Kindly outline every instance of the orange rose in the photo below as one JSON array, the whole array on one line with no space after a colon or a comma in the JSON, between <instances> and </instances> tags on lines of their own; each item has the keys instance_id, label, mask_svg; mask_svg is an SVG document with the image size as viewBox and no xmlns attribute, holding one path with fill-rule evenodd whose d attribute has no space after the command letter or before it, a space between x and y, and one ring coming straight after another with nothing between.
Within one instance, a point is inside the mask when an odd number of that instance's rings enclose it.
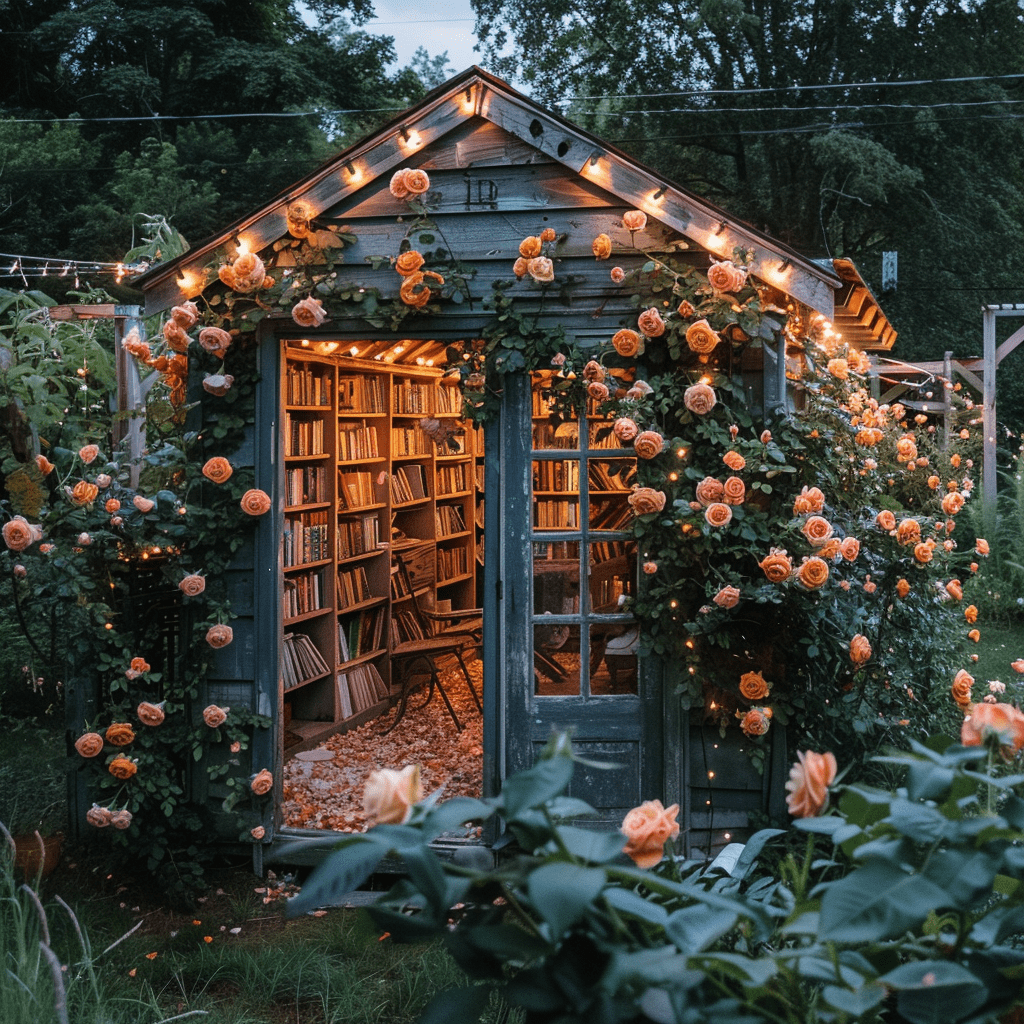
<instances>
[{"instance_id":1,"label":"orange rose","mask_svg":"<svg viewBox=\"0 0 1024 1024\"><path fill-rule=\"evenodd\" d=\"M528 269L528 260L522 257L520 257L515 260L513 267L513 272L517 279L521 279L526 276Z\"/></svg>"},{"instance_id":2,"label":"orange rose","mask_svg":"<svg viewBox=\"0 0 1024 1024\"><path fill-rule=\"evenodd\" d=\"M720 336L715 332L706 319L702 319L693 323L687 328L685 336L688 348L693 352L700 355L707 355L713 352L721 340Z\"/></svg>"},{"instance_id":3,"label":"orange rose","mask_svg":"<svg viewBox=\"0 0 1024 1024\"><path fill-rule=\"evenodd\" d=\"M554 266L552 260L546 257L539 256L529 260L527 267L528 273L537 283L548 283L554 280Z\"/></svg>"},{"instance_id":4,"label":"orange rose","mask_svg":"<svg viewBox=\"0 0 1024 1024\"><path fill-rule=\"evenodd\" d=\"M825 518L819 515L812 515L805 523L801 531L809 543L814 547L821 547L833 535L833 527Z\"/></svg>"},{"instance_id":5,"label":"orange rose","mask_svg":"<svg viewBox=\"0 0 1024 1024\"><path fill-rule=\"evenodd\" d=\"M409 190L405 183L405 179L406 169L403 168L395 172L390 180L389 189L394 198L401 199L406 199L409 195Z\"/></svg>"},{"instance_id":6,"label":"orange rose","mask_svg":"<svg viewBox=\"0 0 1024 1024\"><path fill-rule=\"evenodd\" d=\"M911 588L909 582L904 578L902 578L897 581L896 588L897 593L900 598L905 598L910 591Z\"/></svg>"},{"instance_id":7,"label":"orange rose","mask_svg":"<svg viewBox=\"0 0 1024 1024\"><path fill-rule=\"evenodd\" d=\"M645 561L642 566L643 572L647 575L653 575L657 573L658 565L656 561Z\"/></svg>"},{"instance_id":8,"label":"orange rose","mask_svg":"<svg viewBox=\"0 0 1024 1024\"><path fill-rule=\"evenodd\" d=\"M198 341L203 349L217 358L223 358L232 341L231 335L222 328L212 327L205 327L199 332Z\"/></svg>"},{"instance_id":9,"label":"orange rose","mask_svg":"<svg viewBox=\"0 0 1024 1024\"><path fill-rule=\"evenodd\" d=\"M997 737L1004 759L1009 760L1024 747L1024 714L1011 705L1003 703L981 703L974 706L969 717L963 723L961 729L961 741L964 746L980 746L990 737Z\"/></svg>"},{"instance_id":10,"label":"orange rose","mask_svg":"<svg viewBox=\"0 0 1024 1024\"><path fill-rule=\"evenodd\" d=\"M630 210L623 214L622 220L624 227L632 233L643 230L646 226L647 222L647 217L645 213L638 210Z\"/></svg>"},{"instance_id":11,"label":"orange rose","mask_svg":"<svg viewBox=\"0 0 1024 1024\"><path fill-rule=\"evenodd\" d=\"M54 465L42 454L36 455L34 460L38 469L44 477L54 470Z\"/></svg>"},{"instance_id":12,"label":"orange rose","mask_svg":"<svg viewBox=\"0 0 1024 1024\"><path fill-rule=\"evenodd\" d=\"M716 593L712 599L715 604L724 609L730 609L736 606L740 599L741 593L739 589L730 585L723 587Z\"/></svg>"},{"instance_id":13,"label":"orange rose","mask_svg":"<svg viewBox=\"0 0 1024 1024\"><path fill-rule=\"evenodd\" d=\"M658 337L664 334L666 329L666 325L659 312L655 307L650 307L642 312L638 319L638 326L640 330L645 336L653 338Z\"/></svg>"},{"instance_id":14,"label":"orange rose","mask_svg":"<svg viewBox=\"0 0 1024 1024\"><path fill-rule=\"evenodd\" d=\"M597 260L605 260L610 257L612 248L611 239L607 234L602 233L595 237L592 243L592 250L594 255Z\"/></svg>"},{"instance_id":15,"label":"orange rose","mask_svg":"<svg viewBox=\"0 0 1024 1024\"><path fill-rule=\"evenodd\" d=\"M220 484L226 482L233 473L233 469L229 461L225 458L219 456L210 458L202 467L202 474L208 479L215 483Z\"/></svg>"},{"instance_id":16,"label":"orange rose","mask_svg":"<svg viewBox=\"0 0 1024 1024\"><path fill-rule=\"evenodd\" d=\"M666 501L666 496L662 491L647 487L635 487L627 499L629 504L635 516L663 511Z\"/></svg>"},{"instance_id":17,"label":"orange rose","mask_svg":"<svg viewBox=\"0 0 1024 1024\"><path fill-rule=\"evenodd\" d=\"M765 735L769 729L771 716L770 709L760 708L753 708L744 713L737 710L736 717L741 719L740 724L741 731L749 737L753 738Z\"/></svg>"},{"instance_id":18,"label":"orange rose","mask_svg":"<svg viewBox=\"0 0 1024 1024\"><path fill-rule=\"evenodd\" d=\"M920 564L927 564L933 559L933 547L925 542L915 544L913 551L914 558Z\"/></svg>"},{"instance_id":19,"label":"orange rose","mask_svg":"<svg viewBox=\"0 0 1024 1024\"><path fill-rule=\"evenodd\" d=\"M132 500L133 506L139 511L144 514L151 512L155 508L156 504L154 501L141 495L135 495Z\"/></svg>"},{"instance_id":20,"label":"orange rose","mask_svg":"<svg viewBox=\"0 0 1024 1024\"><path fill-rule=\"evenodd\" d=\"M162 333L166 343L174 352L181 353L187 352L190 341L189 336L179 323L172 319L163 324ZM229 285L233 289L233 276ZM220 269L230 271L230 267ZM223 279L223 272L220 277Z\"/></svg>"},{"instance_id":21,"label":"orange rose","mask_svg":"<svg viewBox=\"0 0 1024 1024\"><path fill-rule=\"evenodd\" d=\"M948 582L945 588L947 592L954 600L958 601L962 599L963 593L961 581L957 579L953 579Z\"/></svg>"},{"instance_id":22,"label":"orange rose","mask_svg":"<svg viewBox=\"0 0 1024 1024\"><path fill-rule=\"evenodd\" d=\"M610 277L613 283L620 284L625 280L625 272L623 268L616 266L611 269L610 273Z\"/></svg>"},{"instance_id":23,"label":"orange rose","mask_svg":"<svg viewBox=\"0 0 1024 1024\"><path fill-rule=\"evenodd\" d=\"M635 439L639 433L639 429L636 423L631 418L623 417L616 420L613 425L613 432L618 440L622 442L627 443Z\"/></svg>"},{"instance_id":24,"label":"orange rose","mask_svg":"<svg viewBox=\"0 0 1024 1024\"><path fill-rule=\"evenodd\" d=\"M76 750L82 757L91 758L98 756L103 750L104 742L103 737L94 732L87 732L82 735L76 740L74 745Z\"/></svg>"},{"instance_id":25,"label":"orange rose","mask_svg":"<svg viewBox=\"0 0 1024 1024\"><path fill-rule=\"evenodd\" d=\"M871 659L872 649L869 641L861 634L857 634L850 640L850 659L854 664L859 666L864 664Z\"/></svg>"},{"instance_id":26,"label":"orange rose","mask_svg":"<svg viewBox=\"0 0 1024 1024\"><path fill-rule=\"evenodd\" d=\"M184 329L189 330L198 322L199 312L198 307L194 301L186 301L180 305L172 307L171 312L171 318Z\"/></svg>"},{"instance_id":27,"label":"orange rose","mask_svg":"<svg viewBox=\"0 0 1024 1024\"><path fill-rule=\"evenodd\" d=\"M725 494L724 485L717 479L710 477L706 477L696 485L696 498L701 505L706 506L714 502L719 502L724 500Z\"/></svg>"},{"instance_id":28,"label":"orange rose","mask_svg":"<svg viewBox=\"0 0 1024 1024\"><path fill-rule=\"evenodd\" d=\"M798 581L808 589L818 589L826 583L829 577L829 568L827 562L815 555L804 559L797 571Z\"/></svg>"},{"instance_id":29,"label":"orange rose","mask_svg":"<svg viewBox=\"0 0 1024 1024\"><path fill-rule=\"evenodd\" d=\"M606 378L606 372L603 366L597 361L592 359L587 362L584 367L582 373L583 378L589 382L603 382Z\"/></svg>"},{"instance_id":30,"label":"orange rose","mask_svg":"<svg viewBox=\"0 0 1024 1024\"><path fill-rule=\"evenodd\" d=\"M2 527L2 536L8 548L13 551L23 551L36 540L36 534L32 527L23 516L15 516ZM85 504L85 501L75 503ZM97 488L93 487L94 493Z\"/></svg>"},{"instance_id":31,"label":"orange rose","mask_svg":"<svg viewBox=\"0 0 1024 1024\"><path fill-rule=\"evenodd\" d=\"M608 400L610 394L609 389L606 384L598 381L593 381L588 384L587 391L588 397L595 402L603 402Z\"/></svg>"},{"instance_id":32,"label":"orange rose","mask_svg":"<svg viewBox=\"0 0 1024 1024\"><path fill-rule=\"evenodd\" d=\"M915 460L918 453L916 444L912 437L904 436L898 440L896 445L897 461L902 462L907 462Z\"/></svg>"},{"instance_id":33,"label":"orange rose","mask_svg":"<svg viewBox=\"0 0 1024 1024\"><path fill-rule=\"evenodd\" d=\"M965 710L969 708L972 702L972 688L975 682L974 677L964 669L960 669L956 674L951 689L951 694L955 702L961 709Z\"/></svg>"},{"instance_id":34,"label":"orange rose","mask_svg":"<svg viewBox=\"0 0 1024 1024\"><path fill-rule=\"evenodd\" d=\"M943 498L941 503L944 514L951 516L956 515L964 506L965 500L962 494L956 490L950 490ZM951 481L955 485L955 482Z\"/></svg>"},{"instance_id":35,"label":"orange rose","mask_svg":"<svg viewBox=\"0 0 1024 1024\"><path fill-rule=\"evenodd\" d=\"M676 819L679 809L678 803L665 808L659 800L647 801L629 811L623 820L620 830L627 840L623 850L640 869L648 870L663 860L665 843L679 835L679 825Z\"/></svg>"},{"instance_id":36,"label":"orange rose","mask_svg":"<svg viewBox=\"0 0 1024 1024\"><path fill-rule=\"evenodd\" d=\"M1024 659L1017 659L1011 663L1011 667L1019 674L1024 674Z\"/></svg>"},{"instance_id":37,"label":"orange rose","mask_svg":"<svg viewBox=\"0 0 1024 1024\"><path fill-rule=\"evenodd\" d=\"M267 794L273 788L274 780L272 773L267 769L262 769L253 777L250 783L250 788L254 794L261 796Z\"/></svg>"},{"instance_id":38,"label":"orange rose","mask_svg":"<svg viewBox=\"0 0 1024 1024\"><path fill-rule=\"evenodd\" d=\"M420 195L426 193L430 187L429 177L425 171L417 168L409 168L404 171L404 183L405 187L411 195Z\"/></svg>"},{"instance_id":39,"label":"orange rose","mask_svg":"<svg viewBox=\"0 0 1024 1024\"><path fill-rule=\"evenodd\" d=\"M261 489L255 488L249 490L244 493L240 501L240 506L245 513L252 516L259 516L265 514L273 506L270 497Z\"/></svg>"},{"instance_id":40,"label":"orange rose","mask_svg":"<svg viewBox=\"0 0 1024 1024\"><path fill-rule=\"evenodd\" d=\"M709 526L716 528L721 528L727 526L733 517L733 512L731 507L724 503L715 502L709 505L705 511L705 519Z\"/></svg>"},{"instance_id":41,"label":"orange rose","mask_svg":"<svg viewBox=\"0 0 1024 1024\"><path fill-rule=\"evenodd\" d=\"M237 257L231 267L233 279L232 289L244 293L253 292L260 288L266 276L265 266L260 258L254 253L249 252L241 254Z\"/></svg>"},{"instance_id":42,"label":"orange rose","mask_svg":"<svg viewBox=\"0 0 1024 1024\"><path fill-rule=\"evenodd\" d=\"M740 290L746 282L747 272L744 268L735 266L730 260L712 264L709 268L707 274L708 283L715 292L734 292Z\"/></svg>"},{"instance_id":43,"label":"orange rose","mask_svg":"<svg viewBox=\"0 0 1024 1024\"><path fill-rule=\"evenodd\" d=\"M131 670L140 674L150 671L151 666L149 664L144 658L140 657L131 658L130 667Z\"/></svg>"},{"instance_id":44,"label":"orange rose","mask_svg":"<svg viewBox=\"0 0 1024 1024\"><path fill-rule=\"evenodd\" d=\"M759 564L768 580L774 583L780 583L786 581L792 573L793 567L786 551L779 548L772 548L769 554Z\"/></svg>"},{"instance_id":45,"label":"orange rose","mask_svg":"<svg viewBox=\"0 0 1024 1024\"><path fill-rule=\"evenodd\" d=\"M203 712L203 718L206 725L211 729L215 729L222 725L227 719L228 708L222 708L216 705L208 705Z\"/></svg>"},{"instance_id":46,"label":"orange rose","mask_svg":"<svg viewBox=\"0 0 1024 1024\"><path fill-rule=\"evenodd\" d=\"M70 493L70 497L72 502L77 505L82 506L92 503L98 495L98 487L94 484L83 480L75 484Z\"/></svg>"},{"instance_id":47,"label":"orange rose","mask_svg":"<svg viewBox=\"0 0 1024 1024\"><path fill-rule=\"evenodd\" d=\"M399 294L400 300L406 305L416 308L422 308L430 301L430 293L429 286L425 282L425 275L421 272L415 272L404 277Z\"/></svg>"},{"instance_id":48,"label":"orange rose","mask_svg":"<svg viewBox=\"0 0 1024 1024\"><path fill-rule=\"evenodd\" d=\"M736 472L738 472L745 468L746 464L746 460L737 452L733 451L728 451L723 456L723 461L727 467Z\"/></svg>"},{"instance_id":49,"label":"orange rose","mask_svg":"<svg viewBox=\"0 0 1024 1024\"><path fill-rule=\"evenodd\" d=\"M397 273L404 277L408 276L418 271L425 263L424 257L417 250L409 250L402 253L396 258L394 266Z\"/></svg>"},{"instance_id":50,"label":"orange rose","mask_svg":"<svg viewBox=\"0 0 1024 1024\"><path fill-rule=\"evenodd\" d=\"M94 444L90 444L80 448L78 455L85 464L91 464L99 456L100 450L98 446Z\"/></svg>"},{"instance_id":51,"label":"orange rose","mask_svg":"<svg viewBox=\"0 0 1024 1024\"><path fill-rule=\"evenodd\" d=\"M643 351L642 339L638 333L630 329L622 329L615 334L612 339L612 344L618 354L625 358L632 358L639 354Z\"/></svg>"},{"instance_id":52,"label":"orange rose","mask_svg":"<svg viewBox=\"0 0 1024 1024\"><path fill-rule=\"evenodd\" d=\"M920 523L914 519L902 519L897 526L896 540L902 545L918 544L921 540L921 530Z\"/></svg>"},{"instance_id":53,"label":"orange rose","mask_svg":"<svg viewBox=\"0 0 1024 1024\"><path fill-rule=\"evenodd\" d=\"M683 398L685 408L696 415L705 415L713 409L717 401L716 393L710 385L698 382L685 390Z\"/></svg>"},{"instance_id":54,"label":"orange rose","mask_svg":"<svg viewBox=\"0 0 1024 1024\"><path fill-rule=\"evenodd\" d=\"M557 234L554 228L548 227L542 230L540 237L542 243L547 243L555 241Z\"/></svg>"},{"instance_id":55,"label":"orange rose","mask_svg":"<svg viewBox=\"0 0 1024 1024\"><path fill-rule=\"evenodd\" d=\"M990 551L990 547L988 541L982 538L977 538L976 543L976 553L983 556L989 555Z\"/></svg>"},{"instance_id":56,"label":"orange rose","mask_svg":"<svg viewBox=\"0 0 1024 1024\"><path fill-rule=\"evenodd\" d=\"M965 618L969 624L973 624L977 621L978 613L978 609L972 604L964 609Z\"/></svg>"},{"instance_id":57,"label":"orange rose","mask_svg":"<svg viewBox=\"0 0 1024 1024\"><path fill-rule=\"evenodd\" d=\"M828 803L828 788L834 780L837 772L837 763L834 755L830 752L819 754L813 751L797 752L798 761L793 764L785 787L788 793L786 800L789 812L795 818L816 817L824 811Z\"/></svg>"},{"instance_id":58,"label":"orange rose","mask_svg":"<svg viewBox=\"0 0 1024 1024\"><path fill-rule=\"evenodd\" d=\"M968 637L972 642L977 643L980 641L980 631L977 629L973 629L968 632Z\"/></svg>"},{"instance_id":59,"label":"orange rose","mask_svg":"<svg viewBox=\"0 0 1024 1024\"><path fill-rule=\"evenodd\" d=\"M323 309L321 300L308 297L296 303L292 308L291 315L294 322L305 328L317 327L326 320L327 316Z\"/></svg>"},{"instance_id":60,"label":"orange rose","mask_svg":"<svg viewBox=\"0 0 1024 1024\"><path fill-rule=\"evenodd\" d=\"M179 582L178 587L186 597L196 597L203 593L205 589L205 578L199 574L188 574Z\"/></svg>"},{"instance_id":61,"label":"orange rose","mask_svg":"<svg viewBox=\"0 0 1024 1024\"><path fill-rule=\"evenodd\" d=\"M876 518L876 523L882 530L889 531L896 529L896 521L894 513L887 509L879 512Z\"/></svg>"},{"instance_id":62,"label":"orange rose","mask_svg":"<svg viewBox=\"0 0 1024 1024\"><path fill-rule=\"evenodd\" d=\"M105 733L105 738L107 742L115 746L126 746L132 743L135 738L134 731L129 723L112 723L107 729Z\"/></svg>"},{"instance_id":63,"label":"orange rose","mask_svg":"<svg viewBox=\"0 0 1024 1024\"><path fill-rule=\"evenodd\" d=\"M744 503L746 488L744 481L740 478L735 476L730 476L726 480L723 486L723 499L726 504L733 505L740 505Z\"/></svg>"},{"instance_id":64,"label":"orange rose","mask_svg":"<svg viewBox=\"0 0 1024 1024\"><path fill-rule=\"evenodd\" d=\"M136 774L137 770L137 766L135 762L128 758L123 756L118 756L111 761L108 767L108 772L123 781L126 781Z\"/></svg>"},{"instance_id":65,"label":"orange rose","mask_svg":"<svg viewBox=\"0 0 1024 1024\"><path fill-rule=\"evenodd\" d=\"M112 812L107 808L94 804L86 813L86 820L90 825L100 828L111 825Z\"/></svg>"},{"instance_id":66,"label":"orange rose","mask_svg":"<svg viewBox=\"0 0 1024 1024\"><path fill-rule=\"evenodd\" d=\"M104 503L104 508L107 513L112 514L116 512L120 509L121 505L120 501L114 498L110 498Z\"/></svg>"},{"instance_id":67,"label":"orange rose","mask_svg":"<svg viewBox=\"0 0 1024 1024\"><path fill-rule=\"evenodd\" d=\"M842 358L834 358L827 361L827 371L839 380L847 380L849 367L846 359Z\"/></svg>"},{"instance_id":68,"label":"orange rose","mask_svg":"<svg viewBox=\"0 0 1024 1024\"><path fill-rule=\"evenodd\" d=\"M769 695L770 687L761 672L749 672L741 675L739 686L741 695L746 699L752 701L763 700Z\"/></svg>"},{"instance_id":69,"label":"orange rose","mask_svg":"<svg viewBox=\"0 0 1024 1024\"><path fill-rule=\"evenodd\" d=\"M841 541L834 537L824 542L818 551L818 556L826 560L835 559L841 554Z\"/></svg>"},{"instance_id":70,"label":"orange rose","mask_svg":"<svg viewBox=\"0 0 1024 1024\"><path fill-rule=\"evenodd\" d=\"M148 702L141 702L137 708L137 716L142 724L152 727L160 726L165 719L165 715L162 705Z\"/></svg>"},{"instance_id":71,"label":"orange rose","mask_svg":"<svg viewBox=\"0 0 1024 1024\"><path fill-rule=\"evenodd\" d=\"M121 830L125 830L129 828L133 817L132 813L125 808L111 812L110 824L115 828Z\"/></svg>"},{"instance_id":72,"label":"orange rose","mask_svg":"<svg viewBox=\"0 0 1024 1024\"><path fill-rule=\"evenodd\" d=\"M677 312L679 316L685 319L690 319L695 314L696 310L692 303L687 300L682 300L677 308Z\"/></svg>"},{"instance_id":73,"label":"orange rose","mask_svg":"<svg viewBox=\"0 0 1024 1024\"><path fill-rule=\"evenodd\" d=\"M661 434L655 431L649 430L640 433L634 440L634 449L639 457L646 460L653 459L664 450L665 442Z\"/></svg>"},{"instance_id":74,"label":"orange rose","mask_svg":"<svg viewBox=\"0 0 1024 1024\"><path fill-rule=\"evenodd\" d=\"M821 512L824 506L825 499L822 491L816 487L809 488L805 486L794 500L793 515Z\"/></svg>"},{"instance_id":75,"label":"orange rose","mask_svg":"<svg viewBox=\"0 0 1024 1024\"><path fill-rule=\"evenodd\" d=\"M231 627L221 624L217 624L210 627L206 634L205 638L208 645L214 648L221 648L230 644L233 639L233 631Z\"/></svg>"},{"instance_id":76,"label":"orange rose","mask_svg":"<svg viewBox=\"0 0 1024 1024\"><path fill-rule=\"evenodd\" d=\"M840 545L840 552L845 560L851 562L855 561L859 554L860 548L860 543L858 539L851 537L845 537Z\"/></svg>"},{"instance_id":77,"label":"orange rose","mask_svg":"<svg viewBox=\"0 0 1024 1024\"><path fill-rule=\"evenodd\" d=\"M936 490L939 488L941 482L938 476L932 475L927 478L927 485L929 489Z\"/></svg>"},{"instance_id":78,"label":"orange rose","mask_svg":"<svg viewBox=\"0 0 1024 1024\"><path fill-rule=\"evenodd\" d=\"M408 765L400 771L383 769L372 772L365 782L363 803L366 816L378 824L402 824L411 816L413 805L424 798L419 765Z\"/></svg>"},{"instance_id":79,"label":"orange rose","mask_svg":"<svg viewBox=\"0 0 1024 1024\"><path fill-rule=\"evenodd\" d=\"M519 252L522 257L528 260L541 256L542 251L542 243L540 238L536 236L528 236L522 240L519 246Z\"/></svg>"}]
</instances>

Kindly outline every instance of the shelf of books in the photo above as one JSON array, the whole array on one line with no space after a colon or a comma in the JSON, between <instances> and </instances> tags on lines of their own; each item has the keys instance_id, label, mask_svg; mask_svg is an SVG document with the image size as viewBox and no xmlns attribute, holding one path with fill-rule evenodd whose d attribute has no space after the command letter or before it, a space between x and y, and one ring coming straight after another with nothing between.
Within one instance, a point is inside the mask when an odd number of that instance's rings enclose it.
<instances>
[{"instance_id":1,"label":"shelf of books","mask_svg":"<svg viewBox=\"0 0 1024 1024\"><path fill-rule=\"evenodd\" d=\"M282 692L285 754L291 754L378 716L396 702L399 680L392 678L389 650L413 628L412 599L453 608L475 608L478 547L482 547L482 437L463 428L459 389L440 385L438 370L328 355L314 356L291 343L286 347L281 392L284 439L283 624ZM402 553L414 590L403 594L393 554ZM427 432L420 421L431 418L444 424L443 432Z\"/></svg>"}]
</instances>

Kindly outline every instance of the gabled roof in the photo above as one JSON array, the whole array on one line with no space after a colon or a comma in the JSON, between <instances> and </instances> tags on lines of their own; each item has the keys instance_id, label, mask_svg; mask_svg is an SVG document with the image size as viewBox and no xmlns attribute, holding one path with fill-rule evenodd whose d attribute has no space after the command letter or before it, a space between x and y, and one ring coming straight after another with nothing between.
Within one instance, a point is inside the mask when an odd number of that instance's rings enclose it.
<instances>
[{"instance_id":1,"label":"gabled roof","mask_svg":"<svg viewBox=\"0 0 1024 1024\"><path fill-rule=\"evenodd\" d=\"M642 165L613 146L541 106L475 65L435 90L412 107L258 209L172 261L158 265L136 280L148 294L147 311L154 312L183 297L199 291L189 283L199 280L190 273L206 265L220 246L242 237L251 251L257 251L287 234L286 208L300 197L318 213L332 207L376 178L390 174L401 165L415 165L415 155L474 117L486 119L567 168L722 259L730 257L735 246L754 249L753 275L831 319L834 312L834 294L843 284L836 272L730 216L723 210Z\"/></svg>"},{"instance_id":2,"label":"gabled roof","mask_svg":"<svg viewBox=\"0 0 1024 1024\"><path fill-rule=\"evenodd\" d=\"M898 334L888 320L876 299L851 259L832 259L832 266L844 284L836 299L835 314L832 319L834 328L842 335L843 340L861 349L891 350Z\"/></svg>"}]
</instances>

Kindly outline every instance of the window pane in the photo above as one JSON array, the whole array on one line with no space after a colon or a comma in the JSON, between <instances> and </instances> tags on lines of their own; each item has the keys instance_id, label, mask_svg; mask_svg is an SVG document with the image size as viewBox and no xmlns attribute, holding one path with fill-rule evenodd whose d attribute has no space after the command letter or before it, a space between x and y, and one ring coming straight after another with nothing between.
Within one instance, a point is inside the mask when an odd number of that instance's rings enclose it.
<instances>
[{"instance_id":1,"label":"window pane","mask_svg":"<svg viewBox=\"0 0 1024 1024\"><path fill-rule=\"evenodd\" d=\"M579 546L577 542L533 543L534 601L534 615L570 615L579 613L579 581L580 577Z\"/></svg>"},{"instance_id":2,"label":"window pane","mask_svg":"<svg viewBox=\"0 0 1024 1024\"><path fill-rule=\"evenodd\" d=\"M588 461L588 480L591 497L606 495L610 492L613 496L627 494L636 482L636 460L629 458L610 459L606 458L593 458Z\"/></svg>"},{"instance_id":3,"label":"window pane","mask_svg":"<svg viewBox=\"0 0 1024 1024\"><path fill-rule=\"evenodd\" d=\"M633 622L611 625L595 625L591 627L590 642L590 691L593 696L638 694L637 653L639 642L639 626Z\"/></svg>"},{"instance_id":4,"label":"window pane","mask_svg":"<svg viewBox=\"0 0 1024 1024\"><path fill-rule=\"evenodd\" d=\"M541 624L534 623L534 661L535 693L540 696L580 696L580 627L575 625Z\"/></svg>"},{"instance_id":5,"label":"window pane","mask_svg":"<svg viewBox=\"0 0 1024 1024\"><path fill-rule=\"evenodd\" d=\"M636 541L619 540L590 544L590 571L589 575L590 611L599 614L614 614L620 611L625 598L635 595L637 556Z\"/></svg>"}]
</instances>

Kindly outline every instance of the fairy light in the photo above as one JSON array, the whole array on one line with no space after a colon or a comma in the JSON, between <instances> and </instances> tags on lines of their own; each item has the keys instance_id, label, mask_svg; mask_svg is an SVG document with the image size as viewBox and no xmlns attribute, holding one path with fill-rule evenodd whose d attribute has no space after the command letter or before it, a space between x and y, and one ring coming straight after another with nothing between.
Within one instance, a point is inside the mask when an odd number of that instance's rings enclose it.
<instances>
[{"instance_id":1,"label":"fairy light","mask_svg":"<svg viewBox=\"0 0 1024 1024\"><path fill-rule=\"evenodd\" d=\"M708 770L707 775L708 779L714 779L715 777L715 773L716 772Z\"/></svg>"},{"instance_id":2,"label":"fairy light","mask_svg":"<svg viewBox=\"0 0 1024 1024\"><path fill-rule=\"evenodd\" d=\"M237 236L234 241L237 252L237 257L242 257L248 255L251 251L249 242L242 236Z\"/></svg>"},{"instance_id":3,"label":"fairy light","mask_svg":"<svg viewBox=\"0 0 1024 1024\"><path fill-rule=\"evenodd\" d=\"M358 356L359 352L358 346L354 345L350 348L350 356L354 357Z\"/></svg>"}]
</instances>

